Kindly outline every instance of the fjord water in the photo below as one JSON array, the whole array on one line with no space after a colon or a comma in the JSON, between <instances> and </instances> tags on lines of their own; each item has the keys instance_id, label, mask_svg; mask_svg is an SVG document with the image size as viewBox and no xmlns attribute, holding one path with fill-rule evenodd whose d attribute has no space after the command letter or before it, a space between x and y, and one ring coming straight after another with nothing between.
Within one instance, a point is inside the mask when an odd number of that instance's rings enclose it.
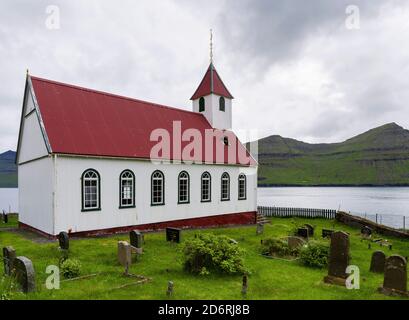
<instances>
[{"instance_id":1,"label":"fjord water","mask_svg":"<svg viewBox=\"0 0 409 320\"><path fill-rule=\"evenodd\" d=\"M12 212L18 212L18 189L16 188L0 188L0 213L4 210L7 212L11 211Z\"/></svg>"},{"instance_id":2,"label":"fjord water","mask_svg":"<svg viewBox=\"0 0 409 320\"><path fill-rule=\"evenodd\" d=\"M284 207L315 208L342 210L347 212L373 215L377 214L386 215L404 215L409 216L409 187L272 187L268 188L258 188L258 205Z\"/></svg>"},{"instance_id":3,"label":"fjord water","mask_svg":"<svg viewBox=\"0 0 409 320\"><path fill-rule=\"evenodd\" d=\"M409 216L409 187L272 187L268 188L258 188L258 205L284 207L317 208L342 210L348 212L370 216L377 214L383 216L383 223L387 222L387 216L392 216L388 219L395 219L393 225L400 226L402 220L401 216ZM10 206L12 212L18 212L18 189L0 188L0 213L3 209L8 211ZM409 218L407 225L409 228Z\"/></svg>"}]
</instances>

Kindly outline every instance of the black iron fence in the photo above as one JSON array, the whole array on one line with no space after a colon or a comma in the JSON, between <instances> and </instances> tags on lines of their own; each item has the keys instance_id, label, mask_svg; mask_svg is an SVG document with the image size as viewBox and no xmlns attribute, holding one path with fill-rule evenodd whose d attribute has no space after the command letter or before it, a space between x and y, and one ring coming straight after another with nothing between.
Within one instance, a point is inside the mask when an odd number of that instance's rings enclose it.
<instances>
[{"instance_id":1,"label":"black iron fence","mask_svg":"<svg viewBox=\"0 0 409 320\"><path fill-rule=\"evenodd\" d=\"M326 209L301 208L276 207L258 206L258 213L264 216L269 217L291 217L312 218L336 219L336 210Z\"/></svg>"}]
</instances>

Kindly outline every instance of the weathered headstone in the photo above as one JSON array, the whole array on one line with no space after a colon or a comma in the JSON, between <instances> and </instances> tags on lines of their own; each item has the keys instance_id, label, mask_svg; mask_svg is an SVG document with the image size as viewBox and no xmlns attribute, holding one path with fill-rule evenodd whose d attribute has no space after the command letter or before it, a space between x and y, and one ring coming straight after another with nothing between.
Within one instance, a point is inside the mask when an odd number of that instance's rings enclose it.
<instances>
[{"instance_id":1,"label":"weathered headstone","mask_svg":"<svg viewBox=\"0 0 409 320\"><path fill-rule=\"evenodd\" d=\"M298 228L297 232L297 236L307 239L308 239L309 232L307 228L303 227L304 228Z\"/></svg>"},{"instance_id":2,"label":"weathered headstone","mask_svg":"<svg viewBox=\"0 0 409 320\"><path fill-rule=\"evenodd\" d=\"M14 268L14 262L16 258L16 252L13 247L9 246L3 248L3 253L4 271L5 275L6 275L10 276L11 275Z\"/></svg>"},{"instance_id":3,"label":"weathered headstone","mask_svg":"<svg viewBox=\"0 0 409 320\"><path fill-rule=\"evenodd\" d=\"M387 295L401 295L408 296L407 287L407 263L405 259L401 256L397 255L392 255L386 259L385 266L383 287L379 288L380 292Z\"/></svg>"},{"instance_id":4,"label":"weathered headstone","mask_svg":"<svg viewBox=\"0 0 409 320\"><path fill-rule=\"evenodd\" d=\"M304 227L308 229L309 238L310 236L311 238L314 234L314 227L310 224L305 224Z\"/></svg>"},{"instance_id":5,"label":"weathered headstone","mask_svg":"<svg viewBox=\"0 0 409 320\"><path fill-rule=\"evenodd\" d=\"M131 247L128 242L124 241L119 241L118 244L118 260L121 265L126 268L130 267L132 263L131 254Z\"/></svg>"},{"instance_id":6,"label":"weathered headstone","mask_svg":"<svg viewBox=\"0 0 409 320\"><path fill-rule=\"evenodd\" d=\"M8 215L5 211L3 214L3 220L6 225L8 222Z\"/></svg>"},{"instance_id":7,"label":"weathered headstone","mask_svg":"<svg viewBox=\"0 0 409 320\"><path fill-rule=\"evenodd\" d=\"M69 237L67 232L66 232L63 231L58 234L59 246L62 250L68 250L69 248Z\"/></svg>"},{"instance_id":8,"label":"weathered headstone","mask_svg":"<svg viewBox=\"0 0 409 320\"><path fill-rule=\"evenodd\" d=\"M367 226L363 226L361 229L361 234L367 237L368 237L372 234L372 230L371 228Z\"/></svg>"},{"instance_id":9,"label":"weathered headstone","mask_svg":"<svg viewBox=\"0 0 409 320\"><path fill-rule=\"evenodd\" d=\"M136 248L142 248L143 242L143 236L138 230L134 230L130 232L130 242L131 246L135 247Z\"/></svg>"},{"instance_id":10,"label":"weathered headstone","mask_svg":"<svg viewBox=\"0 0 409 320\"><path fill-rule=\"evenodd\" d=\"M332 233L336 232L333 230L326 229L322 229L322 237L325 238L331 238Z\"/></svg>"},{"instance_id":11,"label":"weathered headstone","mask_svg":"<svg viewBox=\"0 0 409 320\"><path fill-rule=\"evenodd\" d=\"M174 285L173 281L169 281L168 284L167 293L166 291L167 296L171 296L173 293L174 289Z\"/></svg>"},{"instance_id":12,"label":"weathered headstone","mask_svg":"<svg viewBox=\"0 0 409 320\"><path fill-rule=\"evenodd\" d=\"M385 268L385 262L386 258L384 252L380 251L375 251L372 255L370 269L371 272L379 273L383 273Z\"/></svg>"},{"instance_id":13,"label":"weathered headstone","mask_svg":"<svg viewBox=\"0 0 409 320\"><path fill-rule=\"evenodd\" d=\"M243 275L242 284L242 290L241 292L244 297L247 293L248 287L248 279L247 275Z\"/></svg>"},{"instance_id":14,"label":"weathered headstone","mask_svg":"<svg viewBox=\"0 0 409 320\"><path fill-rule=\"evenodd\" d=\"M334 284L341 285L345 286L345 281L347 277L346 270L349 264L349 237L347 233L341 231L337 231L332 234L331 239L329 260L328 275L324 278L324 282Z\"/></svg>"},{"instance_id":15,"label":"weathered headstone","mask_svg":"<svg viewBox=\"0 0 409 320\"><path fill-rule=\"evenodd\" d=\"M289 236L287 239L288 245L291 250L292 250L299 247L303 246L305 244L305 240L302 238L294 236Z\"/></svg>"},{"instance_id":16,"label":"weathered headstone","mask_svg":"<svg viewBox=\"0 0 409 320\"><path fill-rule=\"evenodd\" d=\"M181 238L182 230L178 228L172 228L168 227L167 229L166 227L166 240L172 242L180 243L181 242Z\"/></svg>"},{"instance_id":17,"label":"weathered headstone","mask_svg":"<svg viewBox=\"0 0 409 320\"><path fill-rule=\"evenodd\" d=\"M27 258L23 256L20 256L16 258L14 262L14 266L16 274L16 278L17 282L21 287L23 292L26 293L35 291L35 272L33 266L32 261Z\"/></svg>"},{"instance_id":18,"label":"weathered headstone","mask_svg":"<svg viewBox=\"0 0 409 320\"><path fill-rule=\"evenodd\" d=\"M263 234L264 230L264 224L260 223L258 223L257 226L256 234L259 235Z\"/></svg>"}]
</instances>

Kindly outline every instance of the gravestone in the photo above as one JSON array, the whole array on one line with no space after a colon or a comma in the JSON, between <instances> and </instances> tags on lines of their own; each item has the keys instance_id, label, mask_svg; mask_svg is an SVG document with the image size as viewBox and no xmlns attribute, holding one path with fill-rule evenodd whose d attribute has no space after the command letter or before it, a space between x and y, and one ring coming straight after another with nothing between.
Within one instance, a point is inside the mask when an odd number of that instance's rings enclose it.
<instances>
[{"instance_id":1,"label":"gravestone","mask_svg":"<svg viewBox=\"0 0 409 320\"><path fill-rule=\"evenodd\" d=\"M344 286L347 277L346 270L349 264L349 237L347 233L340 231L332 233L331 238L330 251L329 260L328 275L324 278L324 282L332 284L335 284Z\"/></svg>"},{"instance_id":2,"label":"gravestone","mask_svg":"<svg viewBox=\"0 0 409 320\"><path fill-rule=\"evenodd\" d=\"M136 248L142 248L143 242L143 236L138 230L134 230L130 232L130 242L131 246L135 247Z\"/></svg>"},{"instance_id":3,"label":"gravestone","mask_svg":"<svg viewBox=\"0 0 409 320\"><path fill-rule=\"evenodd\" d=\"M297 232L297 236L300 237L307 239L308 239L309 232L307 228L303 227L304 228L298 228Z\"/></svg>"},{"instance_id":4,"label":"gravestone","mask_svg":"<svg viewBox=\"0 0 409 320\"><path fill-rule=\"evenodd\" d=\"M181 241L181 236L182 230L178 228L168 228L170 227L166 228L166 240L172 242L180 243Z\"/></svg>"},{"instance_id":5,"label":"gravestone","mask_svg":"<svg viewBox=\"0 0 409 320\"><path fill-rule=\"evenodd\" d=\"M173 293L174 289L174 285L173 281L169 281L168 284L167 293L166 291L167 296L171 296Z\"/></svg>"},{"instance_id":6,"label":"gravestone","mask_svg":"<svg viewBox=\"0 0 409 320\"><path fill-rule=\"evenodd\" d=\"M259 235L263 234L264 230L264 224L258 223L257 226L256 234Z\"/></svg>"},{"instance_id":7,"label":"gravestone","mask_svg":"<svg viewBox=\"0 0 409 320\"><path fill-rule=\"evenodd\" d=\"M58 236L59 244L60 249L64 250L68 250L69 248L69 238L68 233L63 231L64 232L60 232Z\"/></svg>"},{"instance_id":8,"label":"gravestone","mask_svg":"<svg viewBox=\"0 0 409 320\"><path fill-rule=\"evenodd\" d=\"M294 236L289 236L287 239L288 245L291 250L292 250L299 247L303 246L305 244L305 240L302 238Z\"/></svg>"},{"instance_id":9,"label":"gravestone","mask_svg":"<svg viewBox=\"0 0 409 320\"><path fill-rule=\"evenodd\" d=\"M5 275L9 276L11 275L14 268L14 262L16 258L16 252L13 247L9 246L3 248L3 253L4 271Z\"/></svg>"},{"instance_id":10,"label":"gravestone","mask_svg":"<svg viewBox=\"0 0 409 320\"><path fill-rule=\"evenodd\" d=\"M379 288L380 292L387 295L401 295L408 296L407 287L407 263L405 259L401 256L397 255L392 255L386 259L385 266L383 287Z\"/></svg>"},{"instance_id":11,"label":"gravestone","mask_svg":"<svg viewBox=\"0 0 409 320\"><path fill-rule=\"evenodd\" d=\"M375 251L372 256L371 260L370 271L372 272L379 273L383 273L385 268L385 262L386 258L384 252L380 251Z\"/></svg>"},{"instance_id":12,"label":"gravestone","mask_svg":"<svg viewBox=\"0 0 409 320\"><path fill-rule=\"evenodd\" d=\"M248 287L248 279L247 275L243 275L242 284L242 290L241 292L244 297L247 293Z\"/></svg>"},{"instance_id":13,"label":"gravestone","mask_svg":"<svg viewBox=\"0 0 409 320\"><path fill-rule=\"evenodd\" d=\"M20 256L16 258L14 262L14 266L16 274L16 279L17 283L21 286L23 292L26 293L35 291L35 272L33 266L32 261L27 258L23 256Z\"/></svg>"},{"instance_id":14,"label":"gravestone","mask_svg":"<svg viewBox=\"0 0 409 320\"><path fill-rule=\"evenodd\" d=\"M8 222L8 214L5 212L3 212L3 220L6 225Z\"/></svg>"},{"instance_id":15,"label":"gravestone","mask_svg":"<svg viewBox=\"0 0 409 320\"><path fill-rule=\"evenodd\" d=\"M364 236L369 237L372 233L372 229L370 227L366 226L365 226L361 228L361 234Z\"/></svg>"},{"instance_id":16,"label":"gravestone","mask_svg":"<svg viewBox=\"0 0 409 320\"><path fill-rule=\"evenodd\" d=\"M132 261L131 258L131 247L128 242L124 241L119 241L118 244L118 260L121 265L127 269L130 265L131 266Z\"/></svg>"},{"instance_id":17,"label":"gravestone","mask_svg":"<svg viewBox=\"0 0 409 320\"><path fill-rule=\"evenodd\" d=\"M314 234L314 227L310 224L305 224L304 227L308 229L309 238L310 236L311 238Z\"/></svg>"},{"instance_id":18,"label":"gravestone","mask_svg":"<svg viewBox=\"0 0 409 320\"><path fill-rule=\"evenodd\" d=\"M325 238L331 238L331 235L336 231L327 229L322 229L322 237Z\"/></svg>"}]
</instances>

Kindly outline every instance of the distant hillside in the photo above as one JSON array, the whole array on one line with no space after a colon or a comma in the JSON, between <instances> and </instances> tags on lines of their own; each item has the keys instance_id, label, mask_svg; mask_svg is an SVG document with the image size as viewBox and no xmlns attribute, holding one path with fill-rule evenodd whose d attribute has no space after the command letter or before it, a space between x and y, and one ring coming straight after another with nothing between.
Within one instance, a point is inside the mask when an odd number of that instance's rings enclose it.
<instances>
[{"instance_id":1,"label":"distant hillside","mask_svg":"<svg viewBox=\"0 0 409 320\"><path fill-rule=\"evenodd\" d=\"M13 188L17 187L17 167L14 162L15 162L15 158L16 154L14 151L7 151L7 152L0 154L0 188Z\"/></svg>"},{"instance_id":2,"label":"distant hillside","mask_svg":"<svg viewBox=\"0 0 409 320\"><path fill-rule=\"evenodd\" d=\"M259 185L350 185L409 185L409 132L393 122L366 132L341 143L325 144L311 144L275 135L259 140Z\"/></svg>"}]
</instances>

